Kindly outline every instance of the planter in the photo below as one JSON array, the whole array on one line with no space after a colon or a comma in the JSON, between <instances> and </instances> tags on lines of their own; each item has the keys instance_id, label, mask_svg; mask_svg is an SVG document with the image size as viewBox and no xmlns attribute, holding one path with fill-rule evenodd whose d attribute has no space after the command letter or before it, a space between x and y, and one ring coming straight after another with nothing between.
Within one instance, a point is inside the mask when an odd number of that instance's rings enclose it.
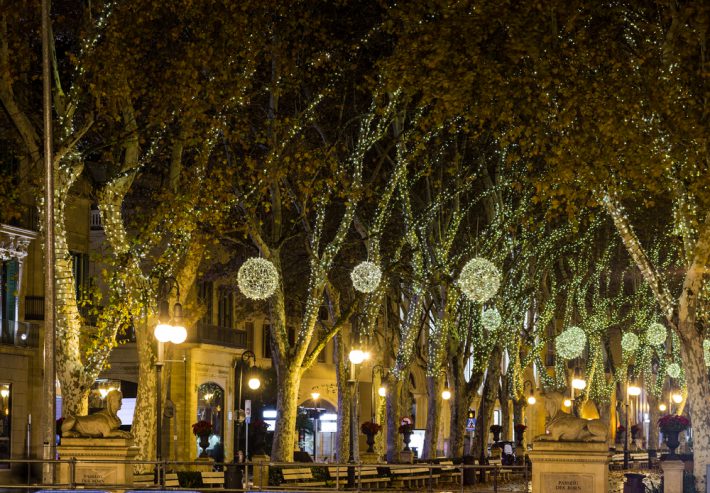
<instances>
[{"instance_id":1,"label":"planter","mask_svg":"<svg viewBox=\"0 0 710 493\"><path fill-rule=\"evenodd\" d=\"M522 447L523 442L524 438L524 431L516 431L516 444L517 446Z\"/></svg>"},{"instance_id":2,"label":"planter","mask_svg":"<svg viewBox=\"0 0 710 493\"><path fill-rule=\"evenodd\" d=\"M371 453L375 452L373 447L375 442L375 434L373 433L365 433L366 437L366 442L368 446L367 450L366 451L367 453Z\"/></svg>"},{"instance_id":3,"label":"planter","mask_svg":"<svg viewBox=\"0 0 710 493\"><path fill-rule=\"evenodd\" d=\"M411 432L404 432L406 433L402 433L403 437L403 441L405 446L403 450L404 451L410 451L409 442L410 444L411 438Z\"/></svg>"},{"instance_id":4,"label":"planter","mask_svg":"<svg viewBox=\"0 0 710 493\"><path fill-rule=\"evenodd\" d=\"M679 445L679 436L680 430L660 430L663 432L664 440L669 449L669 458L677 458L676 450Z\"/></svg>"},{"instance_id":5,"label":"planter","mask_svg":"<svg viewBox=\"0 0 710 493\"><path fill-rule=\"evenodd\" d=\"M200 454L199 456L200 458L204 458L208 457L206 450L209 446L209 438L210 434L202 434L198 435L198 443L201 449L202 449Z\"/></svg>"},{"instance_id":6,"label":"planter","mask_svg":"<svg viewBox=\"0 0 710 493\"><path fill-rule=\"evenodd\" d=\"M501 431L492 431L494 442L499 442L500 440Z\"/></svg>"}]
</instances>

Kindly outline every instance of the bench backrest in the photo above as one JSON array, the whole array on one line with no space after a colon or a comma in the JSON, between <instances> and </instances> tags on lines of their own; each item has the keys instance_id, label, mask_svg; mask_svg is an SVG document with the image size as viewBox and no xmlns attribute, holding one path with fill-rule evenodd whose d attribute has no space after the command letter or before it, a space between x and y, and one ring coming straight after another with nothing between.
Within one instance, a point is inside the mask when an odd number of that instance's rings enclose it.
<instances>
[{"instance_id":1,"label":"bench backrest","mask_svg":"<svg viewBox=\"0 0 710 493\"><path fill-rule=\"evenodd\" d=\"M166 473L165 476L165 486L168 487L180 487L179 481L177 473Z\"/></svg>"},{"instance_id":2,"label":"bench backrest","mask_svg":"<svg viewBox=\"0 0 710 493\"><path fill-rule=\"evenodd\" d=\"M282 468L282 474L285 481L297 481L307 479L313 479L312 473L310 468Z\"/></svg>"}]
</instances>

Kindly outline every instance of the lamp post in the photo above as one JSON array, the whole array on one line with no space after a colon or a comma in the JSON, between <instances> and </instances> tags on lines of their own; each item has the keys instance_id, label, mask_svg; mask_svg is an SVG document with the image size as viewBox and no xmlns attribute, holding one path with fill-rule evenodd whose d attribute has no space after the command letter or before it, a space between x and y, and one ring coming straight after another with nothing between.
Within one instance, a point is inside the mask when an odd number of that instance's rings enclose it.
<instances>
[{"instance_id":1,"label":"lamp post","mask_svg":"<svg viewBox=\"0 0 710 493\"><path fill-rule=\"evenodd\" d=\"M630 455L629 450L630 440L629 431L630 433L629 422L630 396L638 396L641 392L641 388L632 381L628 381L625 399L626 415L625 419L626 429L624 443L624 461L623 465L624 469L629 469L629 461Z\"/></svg>"},{"instance_id":2,"label":"lamp post","mask_svg":"<svg viewBox=\"0 0 710 493\"><path fill-rule=\"evenodd\" d=\"M317 462L317 438L318 426L319 410L317 401L320 396L320 393L314 390L311 394L312 399L315 407L314 412L314 421L313 450L314 462Z\"/></svg>"},{"instance_id":3,"label":"lamp post","mask_svg":"<svg viewBox=\"0 0 710 493\"><path fill-rule=\"evenodd\" d=\"M351 404L350 417L349 440L349 448L347 486L349 488L355 488L355 441L357 434L356 430L357 428L356 418L357 408L357 379L356 366L362 363L365 359L365 355L362 350L355 348L349 352L350 368L350 377L348 382L351 388Z\"/></svg>"},{"instance_id":4,"label":"lamp post","mask_svg":"<svg viewBox=\"0 0 710 493\"><path fill-rule=\"evenodd\" d=\"M178 283L173 276L161 280L161 287L162 298L159 302L159 319L154 331L154 335L158 343L158 356L155 364L156 372L156 444L156 460L159 464L162 460L162 369L164 365L164 346L168 341L178 345L187 339L187 332L182 323L182 307L179 301L180 296ZM173 307L173 316L171 321L169 310L169 303L167 298L173 285L176 289L176 302ZM160 465L157 464L159 484L163 485L163 479L160 473Z\"/></svg>"},{"instance_id":5,"label":"lamp post","mask_svg":"<svg viewBox=\"0 0 710 493\"><path fill-rule=\"evenodd\" d=\"M530 380L525 380L523 387L523 394L525 391L525 389L528 384L530 387L530 392L527 398L527 401L528 405L535 405L536 403L536 399L534 391L534 386L532 381Z\"/></svg>"},{"instance_id":6,"label":"lamp post","mask_svg":"<svg viewBox=\"0 0 710 493\"><path fill-rule=\"evenodd\" d=\"M243 422L244 412L242 406L243 368L245 364L249 365L250 360L255 366L256 360L255 354L252 351L248 350L242 353L241 357L241 361L237 360L235 366L239 364L238 388L237 401L235 406L237 410L235 419L236 423L234 431L233 458L233 462L237 461L239 446L241 427L241 423ZM260 388L261 382L259 378L251 375L247 383L248 387L253 390Z\"/></svg>"}]
</instances>

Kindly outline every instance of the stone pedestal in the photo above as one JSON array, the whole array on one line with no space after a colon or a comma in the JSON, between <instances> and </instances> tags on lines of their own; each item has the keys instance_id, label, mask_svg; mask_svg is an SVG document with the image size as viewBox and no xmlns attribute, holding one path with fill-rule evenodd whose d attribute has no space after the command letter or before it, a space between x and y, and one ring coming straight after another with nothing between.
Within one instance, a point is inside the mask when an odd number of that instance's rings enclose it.
<instances>
[{"instance_id":1,"label":"stone pedestal","mask_svg":"<svg viewBox=\"0 0 710 493\"><path fill-rule=\"evenodd\" d=\"M102 487L113 485L131 485L133 481L133 465L122 462L109 463L89 462L84 461L128 461L135 460L138 450L131 439L115 438L73 438L63 437L61 445L57 447L57 452L61 460L77 459L74 471L74 483L78 486ZM61 463L58 469L59 483L68 484L72 482L71 473L71 465L67 463Z\"/></svg>"},{"instance_id":2,"label":"stone pedestal","mask_svg":"<svg viewBox=\"0 0 710 493\"><path fill-rule=\"evenodd\" d=\"M211 457L207 457L201 458L199 457L195 459L196 464L190 466L190 470L198 472L209 472L213 471L214 467L214 459Z\"/></svg>"},{"instance_id":3,"label":"stone pedestal","mask_svg":"<svg viewBox=\"0 0 710 493\"><path fill-rule=\"evenodd\" d=\"M607 443L581 442L535 441L533 445L533 450L527 453L532 463L532 493L568 492L583 493L607 493L609 486L608 470L609 456Z\"/></svg>"},{"instance_id":4,"label":"stone pedestal","mask_svg":"<svg viewBox=\"0 0 710 493\"><path fill-rule=\"evenodd\" d=\"M360 458L363 463L370 464L374 464L379 462L378 459L378 454L374 452L361 452L360 454Z\"/></svg>"},{"instance_id":5,"label":"stone pedestal","mask_svg":"<svg viewBox=\"0 0 710 493\"><path fill-rule=\"evenodd\" d=\"M269 467L270 457L267 455L252 455L253 469L253 490L268 490L269 482ZM248 487L248 478L247 480L247 489Z\"/></svg>"},{"instance_id":6,"label":"stone pedestal","mask_svg":"<svg viewBox=\"0 0 710 493\"><path fill-rule=\"evenodd\" d=\"M685 465L683 461L679 460L663 460L660 464L663 474L664 493L683 493L683 476Z\"/></svg>"},{"instance_id":7,"label":"stone pedestal","mask_svg":"<svg viewBox=\"0 0 710 493\"><path fill-rule=\"evenodd\" d=\"M399 462L402 463L413 463L414 453L410 450L403 450L399 452Z\"/></svg>"}]
</instances>

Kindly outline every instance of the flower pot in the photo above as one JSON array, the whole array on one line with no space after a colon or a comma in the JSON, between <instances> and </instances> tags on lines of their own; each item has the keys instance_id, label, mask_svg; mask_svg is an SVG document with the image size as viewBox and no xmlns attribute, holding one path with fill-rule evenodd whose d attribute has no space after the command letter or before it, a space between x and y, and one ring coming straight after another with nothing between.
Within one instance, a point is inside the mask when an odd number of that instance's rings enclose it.
<instances>
[{"instance_id":1,"label":"flower pot","mask_svg":"<svg viewBox=\"0 0 710 493\"><path fill-rule=\"evenodd\" d=\"M522 447L522 445L524 437L524 431L517 431L515 432L516 436L516 445L520 447Z\"/></svg>"},{"instance_id":2,"label":"flower pot","mask_svg":"<svg viewBox=\"0 0 710 493\"><path fill-rule=\"evenodd\" d=\"M375 442L375 434L373 433L365 433L366 437L366 442L368 446L366 452L371 453L375 452L373 447Z\"/></svg>"},{"instance_id":3,"label":"flower pot","mask_svg":"<svg viewBox=\"0 0 710 493\"><path fill-rule=\"evenodd\" d=\"M679 445L679 436L680 430L660 430L663 432L664 440L669 449L669 457L673 458L677 457L676 450Z\"/></svg>"},{"instance_id":4,"label":"flower pot","mask_svg":"<svg viewBox=\"0 0 710 493\"><path fill-rule=\"evenodd\" d=\"M499 442L500 440L501 431L492 431L494 442Z\"/></svg>"},{"instance_id":5,"label":"flower pot","mask_svg":"<svg viewBox=\"0 0 710 493\"><path fill-rule=\"evenodd\" d=\"M209 438L210 434L206 433L205 434L201 434L198 436L199 440L199 445L202 450L199 456L200 458L204 458L208 457L206 450L209 446Z\"/></svg>"},{"instance_id":6,"label":"flower pot","mask_svg":"<svg viewBox=\"0 0 710 493\"><path fill-rule=\"evenodd\" d=\"M410 451L409 442L410 444L411 438L411 432L404 432L406 433L402 433L403 437L403 442L405 446L403 450L404 451Z\"/></svg>"}]
</instances>

